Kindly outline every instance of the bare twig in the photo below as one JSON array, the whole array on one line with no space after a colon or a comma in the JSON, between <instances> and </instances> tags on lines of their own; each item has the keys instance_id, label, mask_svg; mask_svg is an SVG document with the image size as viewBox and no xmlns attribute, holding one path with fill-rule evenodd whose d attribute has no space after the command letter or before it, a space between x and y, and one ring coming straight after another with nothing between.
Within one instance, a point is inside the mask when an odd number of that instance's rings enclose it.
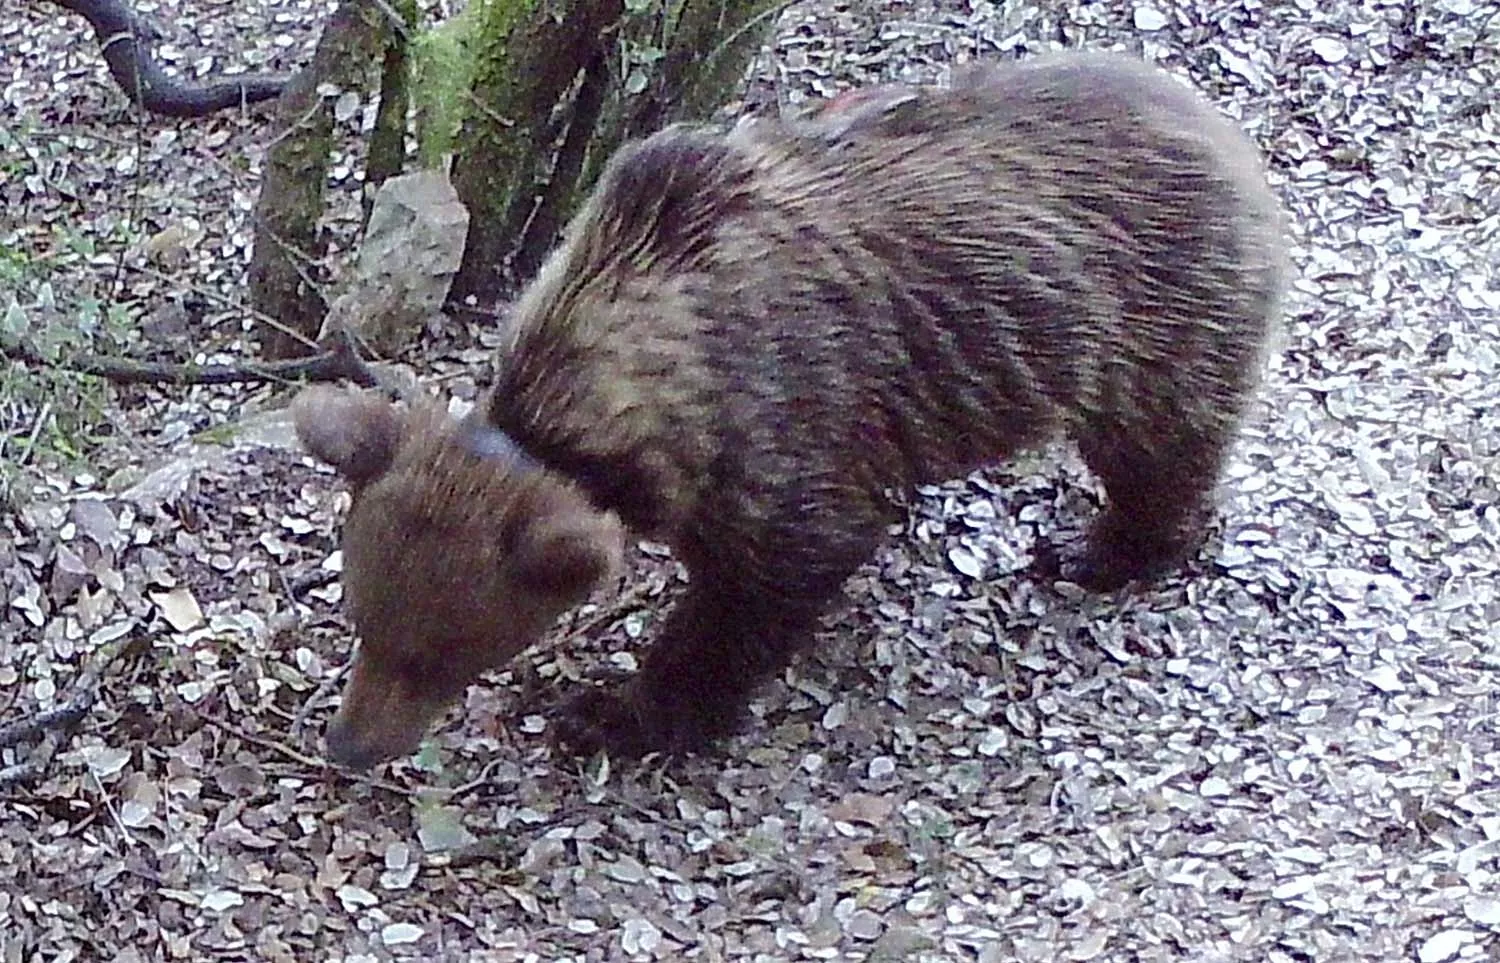
<instances>
[{"instance_id":1,"label":"bare twig","mask_svg":"<svg viewBox=\"0 0 1500 963\"><path fill-rule=\"evenodd\" d=\"M21 341L0 336L0 357L35 366L54 367L97 376L119 384L219 384L304 379L312 381L332 381L347 379L364 387L378 386L379 380L357 355L348 339L337 340L332 349L310 357L276 361L202 365L196 364L143 362L114 356L81 354L51 362L32 346Z\"/></svg>"},{"instance_id":2,"label":"bare twig","mask_svg":"<svg viewBox=\"0 0 1500 963\"><path fill-rule=\"evenodd\" d=\"M35 451L37 442L46 420L51 414L52 405L50 400L44 402L35 419L25 447L17 463L17 467L23 467L29 462Z\"/></svg>"},{"instance_id":3,"label":"bare twig","mask_svg":"<svg viewBox=\"0 0 1500 963\"><path fill-rule=\"evenodd\" d=\"M203 715L203 720L223 732L256 746L269 750L303 766L337 773L351 781L390 792L408 798L413 796L419 791L389 781L375 778L365 773L335 768L330 762L303 753L284 743L254 734L212 715Z\"/></svg>"},{"instance_id":4,"label":"bare twig","mask_svg":"<svg viewBox=\"0 0 1500 963\"><path fill-rule=\"evenodd\" d=\"M341 683L348 672L349 664L347 661L337 672L322 681L311 695L305 700L292 720L289 729L292 735L297 735L302 730L315 707L331 694Z\"/></svg>"},{"instance_id":5,"label":"bare twig","mask_svg":"<svg viewBox=\"0 0 1500 963\"><path fill-rule=\"evenodd\" d=\"M612 600L586 619L576 620L550 644L549 648L557 648L591 636L600 628L622 619L634 612L649 608L648 603L651 597L652 587L648 582L637 580L627 586Z\"/></svg>"},{"instance_id":6,"label":"bare twig","mask_svg":"<svg viewBox=\"0 0 1500 963\"><path fill-rule=\"evenodd\" d=\"M0 747L13 747L40 734L43 738L24 760L0 770L0 792L34 782L45 772L57 750L72 730L91 710L98 698L101 681L105 673L137 637L133 629L120 638L101 645L74 681L72 694L68 701L52 709L0 726Z\"/></svg>"},{"instance_id":7,"label":"bare twig","mask_svg":"<svg viewBox=\"0 0 1500 963\"><path fill-rule=\"evenodd\" d=\"M451 803L468 794L489 784L490 778L495 769L503 762L504 758L492 758L481 769L478 775L470 780L454 787L447 794L446 801Z\"/></svg>"},{"instance_id":8,"label":"bare twig","mask_svg":"<svg viewBox=\"0 0 1500 963\"><path fill-rule=\"evenodd\" d=\"M210 715L204 715L203 719L218 729L254 745L271 750L299 764L318 769L326 768L329 764L323 760L305 754L285 743L256 735L228 722Z\"/></svg>"},{"instance_id":9,"label":"bare twig","mask_svg":"<svg viewBox=\"0 0 1500 963\"><path fill-rule=\"evenodd\" d=\"M90 776L113 822L125 840L132 845L136 845L136 839L121 819L108 790L99 779L96 772L90 769Z\"/></svg>"},{"instance_id":10,"label":"bare twig","mask_svg":"<svg viewBox=\"0 0 1500 963\"><path fill-rule=\"evenodd\" d=\"M131 265L131 270L171 285L186 292L190 292L223 308L242 313L258 324L272 328L316 349L317 343L269 315L223 294L216 290L183 277L177 277L147 264ZM304 271L299 270L299 275L306 284L314 282ZM212 161L230 172L216 157Z\"/></svg>"},{"instance_id":11,"label":"bare twig","mask_svg":"<svg viewBox=\"0 0 1500 963\"><path fill-rule=\"evenodd\" d=\"M50 765L52 759L67 734L67 730L59 728L50 730L43 734L43 738L24 760L0 770L0 792L35 782Z\"/></svg>"},{"instance_id":12,"label":"bare twig","mask_svg":"<svg viewBox=\"0 0 1500 963\"><path fill-rule=\"evenodd\" d=\"M93 29L112 77L128 98L148 111L170 117L201 117L218 110L264 101L278 96L286 81L283 77L261 76L232 77L206 86L186 84L169 77L155 60L151 50L159 36L145 24L120 0L55 0L59 5L85 17Z\"/></svg>"},{"instance_id":13,"label":"bare twig","mask_svg":"<svg viewBox=\"0 0 1500 963\"><path fill-rule=\"evenodd\" d=\"M311 569L286 582L286 592L294 600L300 600L302 596L316 589L324 587L338 580L339 572L320 567Z\"/></svg>"}]
</instances>

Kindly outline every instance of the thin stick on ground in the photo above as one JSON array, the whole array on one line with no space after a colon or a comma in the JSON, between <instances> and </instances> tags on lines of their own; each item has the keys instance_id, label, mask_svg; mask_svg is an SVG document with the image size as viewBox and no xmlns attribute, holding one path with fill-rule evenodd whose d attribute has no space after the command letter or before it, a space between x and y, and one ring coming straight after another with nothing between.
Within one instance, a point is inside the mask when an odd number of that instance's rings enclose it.
<instances>
[{"instance_id":1,"label":"thin stick on ground","mask_svg":"<svg viewBox=\"0 0 1500 963\"><path fill-rule=\"evenodd\" d=\"M309 697L305 699L290 723L289 732L294 736L299 734L306 725L311 715L341 684L348 672L350 662L342 666L337 671L323 680Z\"/></svg>"},{"instance_id":2,"label":"thin stick on ground","mask_svg":"<svg viewBox=\"0 0 1500 963\"><path fill-rule=\"evenodd\" d=\"M57 750L96 703L105 674L137 637L133 629L121 637L101 645L74 681L70 698L55 708L0 726L0 747L13 747L40 735L41 739L23 760L0 770L0 792L31 784L44 774Z\"/></svg>"},{"instance_id":3,"label":"thin stick on ground","mask_svg":"<svg viewBox=\"0 0 1500 963\"><path fill-rule=\"evenodd\" d=\"M391 781L376 778L364 773L337 768L326 760L302 752L283 742L255 734L213 715L204 715L202 720L220 731L251 744L278 754L290 761L305 767L336 773L351 781L374 788L382 789L404 797L411 797L421 790L400 785Z\"/></svg>"},{"instance_id":4,"label":"thin stick on ground","mask_svg":"<svg viewBox=\"0 0 1500 963\"><path fill-rule=\"evenodd\" d=\"M347 339L341 337L330 350L310 357L264 362L244 362L236 364L206 364L142 362L116 356L80 354L52 361L32 346L20 340L0 336L0 357L32 366L58 368L101 377L118 384L223 384L290 380L325 381L349 380L363 387L376 387L380 382L370 368L360 359Z\"/></svg>"},{"instance_id":5,"label":"thin stick on ground","mask_svg":"<svg viewBox=\"0 0 1500 963\"><path fill-rule=\"evenodd\" d=\"M38 439L47 419L51 415L53 403L49 400L44 402L34 421L25 446L17 462L17 467L24 467L31 459L36 449Z\"/></svg>"}]
</instances>

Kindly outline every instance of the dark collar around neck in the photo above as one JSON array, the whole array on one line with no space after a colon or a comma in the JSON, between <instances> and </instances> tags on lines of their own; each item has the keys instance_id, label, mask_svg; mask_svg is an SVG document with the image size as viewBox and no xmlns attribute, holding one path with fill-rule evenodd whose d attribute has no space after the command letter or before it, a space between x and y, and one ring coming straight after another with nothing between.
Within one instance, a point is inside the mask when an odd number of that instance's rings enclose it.
<instances>
[{"instance_id":1,"label":"dark collar around neck","mask_svg":"<svg viewBox=\"0 0 1500 963\"><path fill-rule=\"evenodd\" d=\"M581 488L596 509L615 512L630 526L644 532L655 532L663 521L664 507L659 502L659 488L635 459L587 454L574 446L552 442L516 423L496 423L496 411L493 406L482 405L475 408L460 421L455 439L463 449L483 459L500 461L524 471L548 470L571 480Z\"/></svg>"}]
</instances>

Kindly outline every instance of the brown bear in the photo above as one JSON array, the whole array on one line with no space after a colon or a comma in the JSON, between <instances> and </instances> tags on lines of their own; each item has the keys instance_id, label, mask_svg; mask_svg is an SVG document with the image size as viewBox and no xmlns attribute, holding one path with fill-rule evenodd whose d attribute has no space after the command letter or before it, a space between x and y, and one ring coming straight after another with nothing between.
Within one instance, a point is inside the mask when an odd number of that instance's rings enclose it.
<instances>
[{"instance_id":1,"label":"brown bear","mask_svg":"<svg viewBox=\"0 0 1500 963\"><path fill-rule=\"evenodd\" d=\"M1064 574L1095 589L1160 574L1196 548L1225 455L1256 386L1285 278L1280 214L1252 144L1205 101L1167 75L1120 55L1071 53L975 70L948 89L892 86L803 120L750 119L725 132L677 125L619 151L548 261L513 309L492 390L463 421L420 403L408 411L363 394L314 389L297 404L297 427L309 449L349 478L355 495L343 537L347 602L363 643L329 739L334 760L360 767L412 750L433 718L484 670L509 660L617 568L626 531L669 543L691 581L627 684L588 688L565 711L558 730L575 750L690 752L733 729L754 687L787 663L895 516L890 491L957 476L1065 432L1103 483L1109 504Z\"/></svg>"}]
</instances>

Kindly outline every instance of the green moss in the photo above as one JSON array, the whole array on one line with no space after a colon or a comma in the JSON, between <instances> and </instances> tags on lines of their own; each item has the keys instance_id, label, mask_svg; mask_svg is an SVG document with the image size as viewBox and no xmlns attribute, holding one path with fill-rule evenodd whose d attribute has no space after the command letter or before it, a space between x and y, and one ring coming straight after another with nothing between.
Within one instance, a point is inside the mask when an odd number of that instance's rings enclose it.
<instances>
[{"instance_id":1,"label":"green moss","mask_svg":"<svg viewBox=\"0 0 1500 963\"><path fill-rule=\"evenodd\" d=\"M471 0L459 14L419 34L410 46L411 93L416 119L419 163L425 168L437 167L454 148L454 143L468 111L469 91L475 76L481 25L485 24L494 8L514 8L524 5L513 0Z\"/></svg>"},{"instance_id":2,"label":"green moss","mask_svg":"<svg viewBox=\"0 0 1500 963\"><path fill-rule=\"evenodd\" d=\"M530 170L541 162L544 151L538 143L538 132L546 126L550 101L539 107L532 89L538 84L537 52L528 48L540 43L534 34L547 35L546 27L567 13L563 7L548 0L484 0L473 40L471 85L461 131L461 156L454 170L455 186L469 208L471 220L492 225L495 236L507 236L515 229L507 220L516 192L533 188ZM466 260L474 257L495 264L499 251L474 249L475 234L471 232ZM544 9L533 12L538 3Z\"/></svg>"}]
</instances>

